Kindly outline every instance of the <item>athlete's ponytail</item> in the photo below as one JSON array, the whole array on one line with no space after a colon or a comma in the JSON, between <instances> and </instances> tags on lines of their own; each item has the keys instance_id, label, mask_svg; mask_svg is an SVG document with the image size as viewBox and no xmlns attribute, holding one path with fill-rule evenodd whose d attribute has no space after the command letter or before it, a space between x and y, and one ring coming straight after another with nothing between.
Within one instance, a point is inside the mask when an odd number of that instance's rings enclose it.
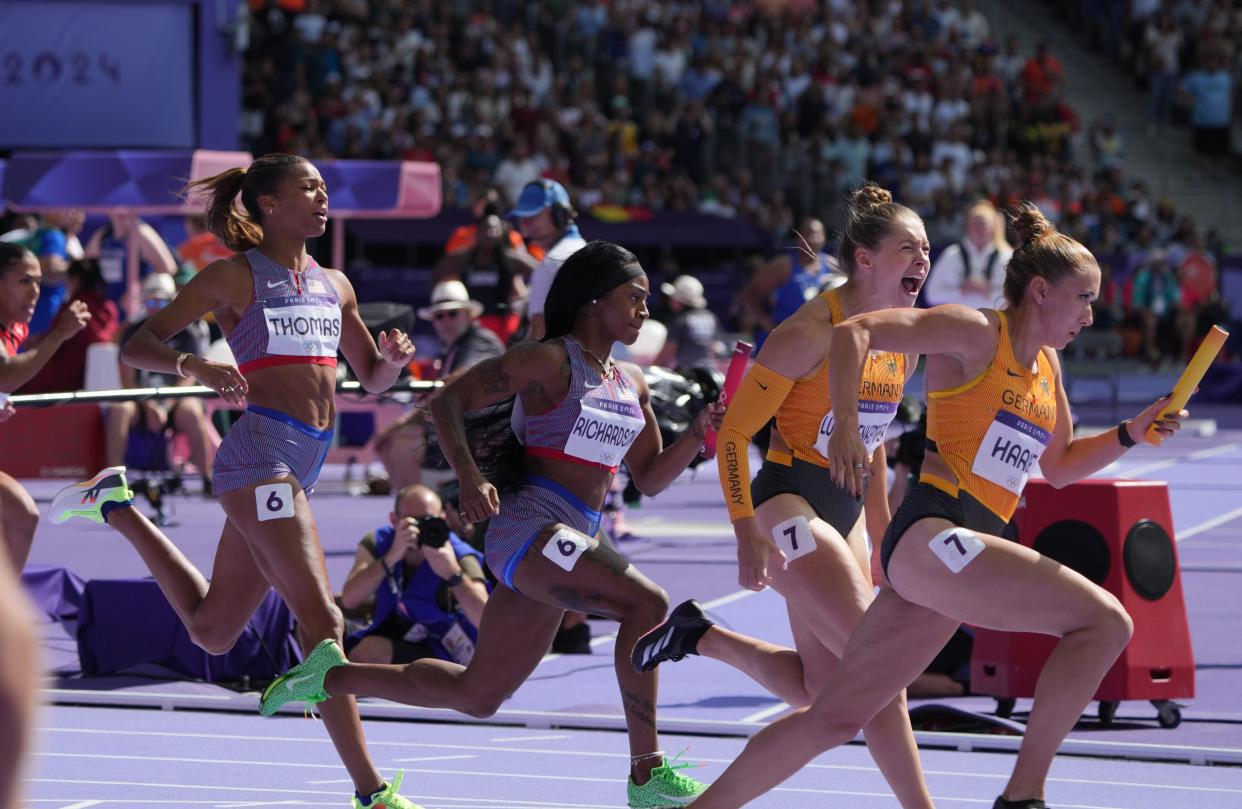
<instances>
[{"instance_id":1,"label":"athlete's ponytail","mask_svg":"<svg viewBox=\"0 0 1242 809\"><path fill-rule=\"evenodd\" d=\"M259 196L276 193L280 181L304 160L301 156L285 154L269 154L257 159L247 168L232 168L213 176L188 183L181 191L182 197L208 197L206 216L208 230L231 249L240 252L259 245L263 237L263 211L259 202ZM239 194L241 198L241 210L236 203Z\"/></svg>"}]
</instances>

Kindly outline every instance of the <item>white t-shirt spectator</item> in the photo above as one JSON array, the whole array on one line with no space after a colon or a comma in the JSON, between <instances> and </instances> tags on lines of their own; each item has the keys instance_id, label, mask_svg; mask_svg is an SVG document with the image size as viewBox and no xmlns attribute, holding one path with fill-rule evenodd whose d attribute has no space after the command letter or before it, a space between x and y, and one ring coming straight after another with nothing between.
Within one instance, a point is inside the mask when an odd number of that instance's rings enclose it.
<instances>
[{"instance_id":1,"label":"white t-shirt spectator","mask_svg":"<svg viewBox=\"0 0 1242 809\"><path fill-rule=\"evenodd\" d=\"M539 180L547 167L547 161L541 156L531 156L520 158L511 155L502 160L497 166L494 178L495 184L503 190L508 200L513 201L517 200L524 186L531 182Z\"/></svg>"},{"instance_id":2,"label":"white t-shirt spectator","mask_svg":"<svg viewBox=\"0 0 1242 809\"><path fill-rule=\"evenodd\" d=\"M926 299L931 306L958 303L975 308L991 308L996 306L1003 296L1005 270L1013 250L1001 250L991 242L981 249L965 238L963 242L948 246L937 259L930 273L925 290ZM962 289L968 278L974 282L985 281L988 285L986 291Z\"/></svg>"},{"instance_id":3,"label":"white t-shirt spectator","mask_svg":"<svg viewBox=\"0 0 1242 809\"><path fill-rule=\"evenodd\" d=\"M571 225L566 231L565 235L548 251L533 271L530 284L529 300L527 310L528 316L543 315L548 292L562 264L574 253L586 245L576 226Z\"/></svg>"}]
</instances>

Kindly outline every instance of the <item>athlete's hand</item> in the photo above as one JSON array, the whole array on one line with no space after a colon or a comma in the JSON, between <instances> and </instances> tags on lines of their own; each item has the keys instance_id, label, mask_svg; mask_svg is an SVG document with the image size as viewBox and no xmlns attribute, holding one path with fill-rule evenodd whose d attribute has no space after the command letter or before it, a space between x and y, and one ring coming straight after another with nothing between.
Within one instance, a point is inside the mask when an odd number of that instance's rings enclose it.
<instances>
[{"instance_id":1,"label":"athlete's hand","mask_svg":"<svg viewBox=\"0 0 1242 809\"><path fill-rule=\"evenodd\" d=\"M735 525L735 532L737 539L738 571L738 582L741 587L755 591L760 591L771 584L769 569L772 564L784 569L786 562L784 554L774 542L759 531L753 517L740 520Z\"/></svg>"},{"instance_id":2,"label":"athlete's hand","mask_svg":"<svg viewBox=\"0 0 1242 809\"><path fill-rule=\"evenodd\" d=\"M690 431L695 438L701 441L706 439L708 429L718 432L722 424L726 408L725 404L717 400L706 405L690 426Z\"/></svg>"},{"instance_id":3,"label":"athlete's hand","mask_svg":"<svg viewBox=\"0 0 1242 809\"><path fill-rule=\"evenodd\" d=\"M193 377L203 385L212 389L226 402L236 405L243 405L248 392L248 384L238 369L231 365L207 360L192 355L185 360L182 367L184 372Z\"/></svg>"},{"instance_id":4,"label":"athlete's hand","mask_svg":"<svg viewBox=\"0 0 1242 809\"><path fill-rule=\"evenodd\" d=\"M60 340L67 340L83 329L92 318L87 304L80 300L74 300L65 307L57 317L52 330Z\"/></svg>"},{"instance_id":5,"label":"athlete's hand","mask_svg":"<svg viewBox=\"0 0 1242 809\"><path fill-rule=\"evenodd\" d=\"M415 354L415 347L406 334L398 329L393 329L379 334L378 349L385 362L395 366L402 367L408 364Z\"/></svg>"},{"instance_id":6,"label":"athlete's hand","mask_svg":"<svg viewBox=\"0 0 1242 809\"><path fill-rule=\"evenodd\" d=\"M13 404L6 400L0 407L0 424L6 421L16 414L16 410Z\"/></svg>"},{"instance_id":7,"label":"athlete's hand","mask_svg":"<svg viewBox=\"0 0 1242 809\"><path fill-rule=\"evenodd\" d=\"M1182 426L1181 422L1189 416L1188 410L1184 410L1161 417L1161 413L1168 408L1172 395L1171 393L1159 399L1127 423L1127 428L1132 439L1139 443L1147 443L1147 432L1154 423L1157 432L1165 439L1169 438Z\"/></svg>"},{"instance_id":8,"label":"athlete's hand","mask_svg":"<svg viewBox=\"0 0 1242 809\"><path fill-rule=\"evenodd\" d=\"M858 433L857 426L838 420L828 442L828 459L830 466L830 476L835 484L845 489L852 496L861 497L865 480L868 476L869 454Z\"/></svg>"},{"instance_id":9,"label":"athlete's hand","mask_svg":"<svg viewBox=\"0 0 1242 809\"><path fill-rule=\"evenodd\" d=\"M479 474L475 480L462 480L461 485L459 503L459 512L461 517L465 522L472 523L482 522L499 513L499 497L496 488Z\"/></svg>"}]
</instances>

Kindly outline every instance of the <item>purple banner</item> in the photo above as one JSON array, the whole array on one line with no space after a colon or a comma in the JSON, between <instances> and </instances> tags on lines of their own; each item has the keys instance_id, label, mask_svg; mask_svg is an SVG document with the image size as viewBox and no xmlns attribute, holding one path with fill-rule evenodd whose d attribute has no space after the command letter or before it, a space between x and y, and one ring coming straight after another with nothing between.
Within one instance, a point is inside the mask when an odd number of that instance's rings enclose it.
<instances>
[{"instance_id":1,"label":"purple banner","mask_svg":"<svg viewBox=\"0 0 1242 809\"><path fill-rule=\"evenodd\" d=\"M441 209L441 183L439 167L436 163L353 160L323 160L315 162L328 188L331 215L347 217L424 218L437 215Z\"/></svg>"},{"instance_id":2,"label":"purple banner","mask_svg":"<svg viewBox=\"0 0 1242 809\"><path fill-rule=\"evenodd\" d=\"M175 213L191 210L175 196L186 180L208 176L230 167L248 165L251 159L248 153L223 152L84 151L66 153L44 152L17 152L9 159L1 195L15 209L37 209L66 207L101 210L117 207L131 207L142 213Z\"/></svg>"},{"instance_id":3,"label":"purple banner","mask_svg":"<svg viewBox=\"0 0 1242 809\"><path fill-rule=\"evenodd\" d=\"M59 0L6 0L0 4L0 110L0 147L13 148L193 148L196 140L194 106L194 32L193 7L182 2L102 3Z\"/></svg>"}]
</instances>

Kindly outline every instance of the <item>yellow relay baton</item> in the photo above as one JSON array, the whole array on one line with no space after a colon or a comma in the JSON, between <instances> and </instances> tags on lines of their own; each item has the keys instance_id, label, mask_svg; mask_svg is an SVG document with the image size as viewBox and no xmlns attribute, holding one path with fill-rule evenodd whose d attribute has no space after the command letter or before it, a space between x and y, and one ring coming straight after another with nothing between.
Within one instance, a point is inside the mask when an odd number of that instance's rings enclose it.
<instances>
[{"instance_id":1,"label":"yellow relay baton","mask_svg":"<svg viewBox=\"0 0 1242 809\"><path fill-rule=\"evenodd\" d=\"M1182 410L1198 386L1203 377L1225 343L1229 333L1214 325L1202 342L1175 385L1169 405L1160 415L1157 421ZM1164 439L1152 423L1146 434L1146 440L1153 445L1160 445Z\"/></svg>"}]
</instances>

